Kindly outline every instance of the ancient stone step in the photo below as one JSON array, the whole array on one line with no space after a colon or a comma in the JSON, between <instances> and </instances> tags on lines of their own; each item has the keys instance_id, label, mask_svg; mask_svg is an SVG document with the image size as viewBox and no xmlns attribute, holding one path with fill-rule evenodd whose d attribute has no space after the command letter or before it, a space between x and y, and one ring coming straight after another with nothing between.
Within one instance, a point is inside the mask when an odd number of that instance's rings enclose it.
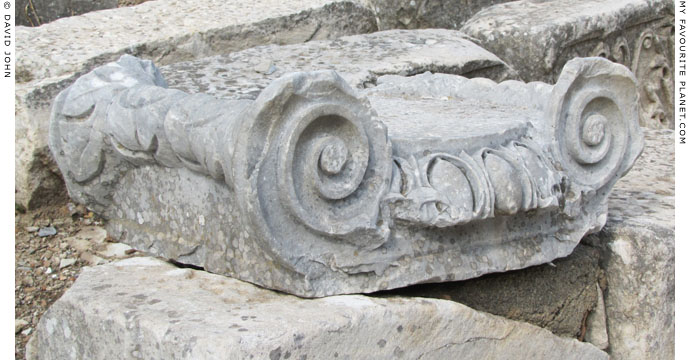
<instances>
[{"instance_id":1,"label":"ancient stone step","mask_svg":"<svg viewBox=\"0 0 690 360\"><path fill-rule=\"evenodd\" d=\"M260 92L241 99L223 99L166 88L164 79L151 62L125 56L118 61L99 68L79 79L56 98L51 125L51 145L72 197L105 216L112 236L138 249L304 297L378 291L424 282L452 281L544 263L569 254L585 234L600 230L606 220L606 199L615 181L631 167L642 148L633 77L625 67L598 58L574 60L565 67L557 85L508 81L498 84L488 79L426 73L410 77L388 75L378 78L375 87L355 91L334 71L291 73L274 81Z\"/></svg>"},{"instance_id":2,"label":"ancient stone step","mask_svg":"<svg viewBox=\"0 0 690 360\"><path fill-rule=\"evenodd\" d=\"M459 29L474 38L485 48L505 60L518 71L523 81L543 81L551 83L555 81L566 62L575 57L600 56L625 65L632 70L638 80L640 96L640 125L654 128L673 128L673 44L674 4L673 0L617 0L595 1L590 0L558 1L541 1L521 0L497 5L483 9Z\"/></svg>"},{"instance_id":3,"label":"ancient stone step","mask_svg":"<svg viewBox=\"0 0 690 360\"><path fill-rule=\"evenodd\" d=\"M255 2L250 6L243 2L219 0L200 1L190 0L155 0L136 6L106 10L60 19L39 27L16 27L16 60L15 179L16 202L24 207L35 208L43 205L65 202L64 187L47 147L47 131L50 105L57 94L72 83L79 76L126 53L154 60L159 64L166 64L245 49L258 45L274 43L280 44L299 43L310 40L331 39L346 35L374 32L377 28L373 13L363 6L351 1L307 0L265 1Z\"/></svg>"},{"instance_id":4,"label":"ancient stone step","mask_svg":"<svg viewBox=\"0 0 690 360\"><path fill-rule=\"evenodd\" d=\"M439 359L463 358L472 359L607 359L608 355L590 344L556 336L541 328L476 311L460 304L444 300L394 297L385 299L354 295L307 300L262 289L247 283L197 270L177 268L159 260L141 257L85 269L71 288L44 314L28 347L27 360L42 360L76 358L91 359L129 359L133 358L176 359L260 358L277 359L379 359L394 358Z\"/></svg>"}]
</instances>

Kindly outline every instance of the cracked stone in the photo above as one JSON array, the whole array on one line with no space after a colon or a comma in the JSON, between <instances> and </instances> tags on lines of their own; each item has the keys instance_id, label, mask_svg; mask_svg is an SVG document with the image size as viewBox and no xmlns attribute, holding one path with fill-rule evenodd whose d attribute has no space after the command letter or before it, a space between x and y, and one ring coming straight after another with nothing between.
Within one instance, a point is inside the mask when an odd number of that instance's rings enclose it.
<instances>
[{"instance_id":1,"label":"cracked stone","mask_svg":"<svg viewBox=\"0 0 690 360\"><path fill-rule=\"evenodd\" d=\"M231 354L238 358L334 358L390 358L394 357L434 359L451 358L515 358L515 350L520 349L521 357L527 359L607 359L608 355L590 344L556 336L544 329L473 310L463 305L445 300L395 297L380 298L357 295L335 296L309 301L297 297L263 289L247 283L203 271L177 268L170 264L156 259L139 257L101 266L85 268L73 286L43 316L27 349L28 360L65 359L75 355L74 349L78 349L77 357L108 358L108 354L137 352L142 358L182 359L221 358ZM143 333L166 333L165 337L139 337L138 332L131 331L128 319L135 319Z\"/></svg>"}]
</instances>

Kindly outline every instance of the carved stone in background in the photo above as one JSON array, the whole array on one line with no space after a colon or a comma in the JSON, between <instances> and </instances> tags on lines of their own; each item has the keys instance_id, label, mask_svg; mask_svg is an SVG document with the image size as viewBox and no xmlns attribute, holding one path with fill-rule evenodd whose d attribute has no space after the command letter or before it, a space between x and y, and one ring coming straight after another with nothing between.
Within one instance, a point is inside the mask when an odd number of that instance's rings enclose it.
<instances>
[{"instance_id":1,"label":"carved stone in background","mask_svg":"<svg viewBox=\"0 0 690 360\"><path fill-rule=\"evenodd\" d=\"M586 56L600 56L627 66L636 75L640 97L640 124L645 127L660 128L673 128L673 18L673 0L610 0L599 2L584 0L571 1L566 5L558 1L541 1L519 0L486 8L471 18L460 30L476 40L481 46L494 53L514 68L524 81L536 81L555 82L565 64L572 58Z\"/></svg>"},{"instance_id":2,"label":"carved stone in background","mask_svg":"<svg viewBox=\"0 0 690 360\"><path fill-rule=\"evenodd\" d=\"M645 30L635 39L633 50L628 45L627 40L623 37L618 37L610 48L605 41L600 42L590 55L603 57L624 65L630 68L635 75L638 82L638 90L640 98L640 125L651 128L673 128L674 110L673 102L674 96L673 92L674 86L672 57L673 53L669 49L668 44L673 42L672 29L672 19L666 19Z\"/></svg>"},{"instance_id":3,"label":"carved stone in background","mask_svg":"<svg viewBox=\"0 0 690 360\"><path fill-rule=\"evenodd\" d=\"M110 234L133 247L275 289L307 297L388 289L416 283L456 280L543 263L569 254L585 234L599 230L606 221L606 201L613 184L631 167L642 148L633 75L626 69L601 58L577 59L567 64L556 85L507 81L499 84L487 79L469 79L452 75L382 76L376 86L358 93L333 71L288 74L274 81L253 99L231 100L169 89L152 63L125 56L82 77L57 97L51 118L50 145L72 196L107 217Z\"/></svg>"},{"instance_id":4,"label":"carved stone in background","mask_svg":"<svg viewBox=\"0 0 690 360\"><path fill-rule=\"evenodd\" d=\"M635 56L631 67L639 83L641 121L643 126L655 128L674 128L674 84L673 52L666 48L669 34L664 38L653 30L646 30L640 36L636 44Z\"/></svg>"}]
</instances>

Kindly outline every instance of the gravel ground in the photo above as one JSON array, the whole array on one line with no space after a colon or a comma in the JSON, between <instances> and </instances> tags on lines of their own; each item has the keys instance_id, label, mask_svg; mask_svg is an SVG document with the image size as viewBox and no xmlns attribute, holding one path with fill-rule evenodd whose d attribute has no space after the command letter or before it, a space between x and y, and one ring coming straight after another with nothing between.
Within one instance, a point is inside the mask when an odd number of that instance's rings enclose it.
<instances>
[{"instance_id":1,"label":"gravel ground","mask_svg":"<svg viewBox=\"0 0 690 360\"><path fill-rule=\"evenodd\" d=\"M26 344L45 310L67 290L77 278L84 266L95 265L127 257L136 256L136 252L127 245L115 243L107 235L102 226L102 220L83 207L69 203L63 206L44 208L31 213L15 213L15 359L24 359Z\"/></svg>"}]
</instances>

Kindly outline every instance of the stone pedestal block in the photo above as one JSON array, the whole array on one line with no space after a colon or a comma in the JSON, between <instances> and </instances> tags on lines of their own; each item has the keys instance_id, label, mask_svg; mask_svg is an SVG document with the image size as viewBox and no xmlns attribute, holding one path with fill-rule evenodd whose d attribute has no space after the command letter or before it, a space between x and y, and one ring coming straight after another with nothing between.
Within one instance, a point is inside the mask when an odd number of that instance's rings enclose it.
<instances>
[{"instance_id":1,"label":"stone pedestal block","mask_svg":"<svg viewBox=\"0 0 690 360\"><path fill-rule=\"evenodd\" d=\"M240 281L200 271L176 268L169 264L149 258L133 258L115 263L85 269L73 286L43 315L26 355L28 360L71 359L225 359L383 359L392 358L415 359L447 359L456 358L479 359L608 359L607 354L586 343L558 337L544 329L480 312L450 301L413 298L373 298L359 295L307 300L262 289Z\"/></svg>"},{"instance_id":2,"label":"stone pedestal block","mask_svg":"<svg viewBox=\"0 0 690 360\"><path fill-rule=\"evenodd\" d=\"M523 80L554 82L563 67L570 59L581 56L600 56L627 66L636 75L640 97L640 122L643 126L655 128L673 128L673 94L674 4L672 0L542 1L521 0L497 5L484 9L467 22L460 30L475 38L482 46L505 60L519 72Z\"/></svg>"},{"instance_id":3,"label":"stone pedestal block","mask_svg":"<svg viewBox=\"0 0 690 360\"><path fill-rule=\"evenodd\" d=\"M82 77L57 97L52 114L50 144L73 198L103 214L114 237L139 249L268 287L307 297L389 289L417 283L459 280L543 263L569 254L584 235L600 230L606 220L606 200L615 182L630 168L643 147L637 119L636 88L629 70L601 58L578 59L568 63L556 85L507 81L499 84L487 79L469 79L453 75L383 76L375 87L356 92L335 71L288 74L274 81L253 99L223 99L166 88L165 80L151 62L125 56Z\"/></svg>"}]
</instances>

